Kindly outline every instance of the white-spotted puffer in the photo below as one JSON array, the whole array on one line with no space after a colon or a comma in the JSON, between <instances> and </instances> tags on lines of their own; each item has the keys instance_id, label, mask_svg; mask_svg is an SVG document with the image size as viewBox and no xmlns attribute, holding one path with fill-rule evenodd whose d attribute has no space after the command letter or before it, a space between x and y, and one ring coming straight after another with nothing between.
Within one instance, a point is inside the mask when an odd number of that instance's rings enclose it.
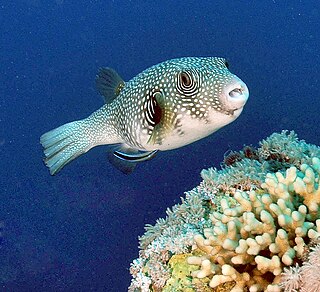
<instances>
[{"instance_id":1,"label":"white-spotted puffer","mask_svg":"<svg viewBox=\"0 0 320 292\"><path fill-rule=\"evenodd\" d=\"M143 161L150 159L160 150L168 150L184 146L207 136L235 120L241 113L249 95L247 85L228 70L228 64L224 58L206 57L186 57L166 61L151 67L126 82L113 70L109 68L101 68L96 79L97 89L104 98L106 103L99 109L86 118L81 120L68 123L42 135L40 141L44 148L45 162L49 168L51 174L55 174L63 167L72 160L96 146L108 144L118 144L122 147L113 152L114 161L125 161L134 166L136 162ZM130 172L130 167L124 172ZM122 168L119 163L118 167Z\"/></svg>"}]
</instances>

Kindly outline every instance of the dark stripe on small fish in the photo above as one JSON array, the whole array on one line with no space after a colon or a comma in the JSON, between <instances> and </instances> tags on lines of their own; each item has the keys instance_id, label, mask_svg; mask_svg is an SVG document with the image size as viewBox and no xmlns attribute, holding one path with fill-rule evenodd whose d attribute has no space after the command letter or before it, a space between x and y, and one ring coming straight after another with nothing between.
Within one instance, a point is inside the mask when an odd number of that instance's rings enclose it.
<instances>
[{"instance_id":1,"label":"dark stripe on small fish","mask_svg":"<svg viewBox=\"0 0 320 292\"><path fill-rule=\"evenodd\" d=\"M159 150L152 150L154 151L150 151L136 154L129 154L118 151L116 151L113 153L116 158L129 162L141 162L146 161L151 159L157 154Z\"/></svg>"}]
</instances>

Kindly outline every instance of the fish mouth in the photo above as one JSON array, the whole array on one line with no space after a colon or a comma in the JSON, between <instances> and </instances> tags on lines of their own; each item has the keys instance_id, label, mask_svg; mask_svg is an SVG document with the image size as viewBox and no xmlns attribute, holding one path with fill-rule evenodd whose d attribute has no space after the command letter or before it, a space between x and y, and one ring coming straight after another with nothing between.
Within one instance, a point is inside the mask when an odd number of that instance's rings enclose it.
<instances>
[{"instance_id":1,"label":"fish mouth","mask_svg":"<svg viewBox=\"0 0 320 292\"><path fill-rule=\"evenodd\" d=\"M246 103L248 99L249 95L249 91L246 85L242 80L235 76L229 84L225 86L223 90L223 94L225 99L226 105L229 110L235 110L242 109L243 107Z\"/></svg>"}]
</instances>

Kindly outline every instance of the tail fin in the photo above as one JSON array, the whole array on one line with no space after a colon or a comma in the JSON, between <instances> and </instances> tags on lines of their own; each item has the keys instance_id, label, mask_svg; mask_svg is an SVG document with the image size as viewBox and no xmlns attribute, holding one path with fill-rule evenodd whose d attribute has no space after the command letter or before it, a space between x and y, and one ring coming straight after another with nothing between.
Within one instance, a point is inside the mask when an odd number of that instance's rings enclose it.
<instances>
[{"instance_id":1,"label":"tail fin","mask_svg":"<svg viewBox=\"0 0 320 292\"><path fill-rule=\"evenodd\" d=\"M64 166L82 154L86 153L89 150L94 146L86 132L89 129L84 120L80 120L65 124L44 134L40 138L40 142L44 148L45 160L44 160L46 164L50 170L51 175L53 175L60 171Z\"/></svg>"}]
</instances>

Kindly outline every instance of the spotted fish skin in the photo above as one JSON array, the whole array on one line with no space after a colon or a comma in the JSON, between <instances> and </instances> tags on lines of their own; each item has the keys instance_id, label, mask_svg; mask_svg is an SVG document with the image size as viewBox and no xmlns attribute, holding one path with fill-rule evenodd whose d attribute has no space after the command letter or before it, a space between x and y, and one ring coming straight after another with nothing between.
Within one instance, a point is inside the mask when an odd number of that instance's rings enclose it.
<instances>
[{"instance_id":1,"label":"spotted fish skin","mask_svg":"<svg viewBox=\"0 0 320 292\"><path fill-rule=\"evenodd\" d=\"M57 173L64 165L97 145L112 144L121 144L127 149L138 151L168 150L184 146L207 136L233 121L240 115L249 95L247 85L228 70L227 62L224 58L206 57L186 57L166 61L151 67L136 76L126 83L120 80L117 88L114 88L113 100L104 105L85 119L66 124L41 136L40 141L44 148L45 161L50 170L51 174Z\"/></svg>"}]
</instances>

